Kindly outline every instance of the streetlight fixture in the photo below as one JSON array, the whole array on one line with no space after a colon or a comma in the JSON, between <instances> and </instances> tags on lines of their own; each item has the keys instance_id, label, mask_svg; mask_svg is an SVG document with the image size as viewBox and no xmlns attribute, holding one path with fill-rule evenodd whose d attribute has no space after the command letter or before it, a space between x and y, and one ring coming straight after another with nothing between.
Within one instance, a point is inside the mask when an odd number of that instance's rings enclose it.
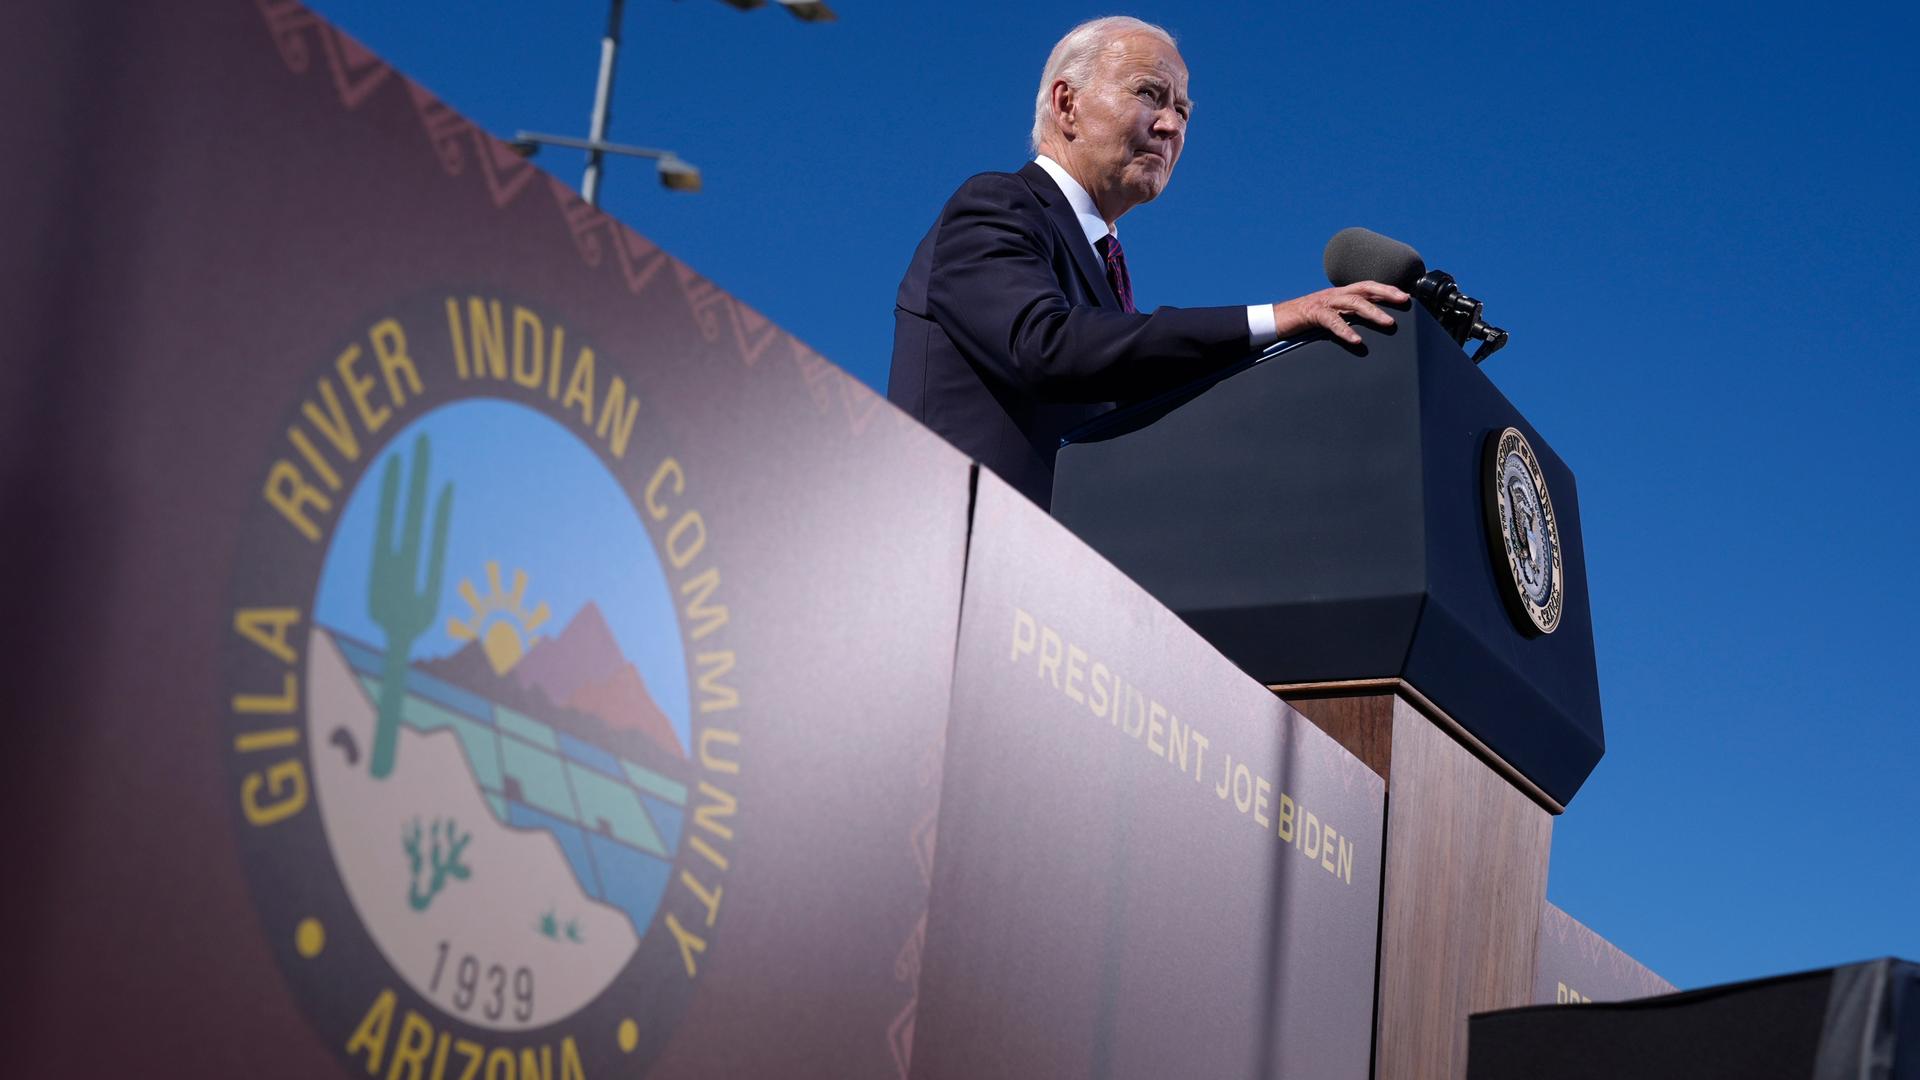
<instances>
[{"instance_id":1,"label":"streetlight fixture","mask_svg":"<svg viewBox=\"0 0 1920 1080\"><path fill-rule=\"evenodd\" d=\"M585 140L520 131L511 145L523 155L531 157L542 144L585 150L589 155L580 193L588 204L598 207L605 153L656 159L660 183L672 190L697 193L701 188L700 170L671 151L620 145L606 141L610 117L613 79L625 0L610 0L609 20L603 42L589 137ZM837 14L822 0L778 0L778 4L794 17L805 22L837 21ZM750 10L764 6L768 0L722 0L738 10Z\"/></svg>"},{"instance_id":2,"label":"streetlight fixture","mask_svg":"<svg viewBox=\"0 0 1920 1080\"><path fill-rule=\"evenodd\" d=\"M780 4L788 10L789 14L803 21L812 22L835 21L838 17L825 3L818 0L779 0ZM738 10L752 10L765 6L767 0L722 0Z\"/></svg>"},{"instance_id":3,"label":"streetlight fixture","mask_svg":"<svg viewBox=\"0 0 1920 1080\"><path fill-rule=\"evenodd\" d=\"M544 145L587 151L591 155L615 154L656 160L660 181L664 187L677 191L694 192L701 190L701 174L698 168L678 156L674 151L581 139L534 132L519 131L510 145L523 156L531 157Z\"/></svg>"}]
</instances>

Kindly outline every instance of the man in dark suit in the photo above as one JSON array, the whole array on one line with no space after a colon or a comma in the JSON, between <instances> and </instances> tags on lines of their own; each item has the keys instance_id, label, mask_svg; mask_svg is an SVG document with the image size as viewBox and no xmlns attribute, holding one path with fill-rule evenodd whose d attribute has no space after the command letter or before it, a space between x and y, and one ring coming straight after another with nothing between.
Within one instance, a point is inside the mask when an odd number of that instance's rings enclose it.
<instances>
[{"instance_id":1,"label":"man in dark suit","mask_svg":"<svg viewBox=\"0 0 1920 1080\"><path fill-rule=\"evenodd\" d=\"M1405 303L1408 296L1397 288L1368 281L1276 304L1136 311L1116 224L1121 214L1161 193L1180 154L1191 109L1186 68L1167 32L1133 18L1111 17L1084 22L1061 39L1048 59L1037 98L1033 142L1038 157L1015 173L984 173L971 178L953 195L915 253L898 293L889 399L1003 477L1044 508L1050 504L1054 460L1061 435L1121 402L1175 388L1277 340L1319 328L1356 343L1349 315L1390 326L1392 319L1376 302Z\"/></svg>"}]
</instances>

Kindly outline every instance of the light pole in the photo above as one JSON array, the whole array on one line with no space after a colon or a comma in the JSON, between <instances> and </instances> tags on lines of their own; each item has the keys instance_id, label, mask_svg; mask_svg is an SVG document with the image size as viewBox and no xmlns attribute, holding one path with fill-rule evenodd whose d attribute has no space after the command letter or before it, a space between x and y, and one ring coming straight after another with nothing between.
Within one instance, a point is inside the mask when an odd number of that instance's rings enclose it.
<instances>
[{"instance_id":1,"label":"light pole","mask_svg":"<svg viewBox=\"0 0 1920 1080\"><path fill-rule=\"evenodd\" d=\"M593 110L590 122L589 141L594 144L588 151L588 160L582 186L582 194L588 204L597 206L604 151L599 144L604 143L610 118L612 87L625 0L611 0L607 30L603 37Z\"/></svg>"},{"instance_id":2,"label":"light pole","mask_svg":"<svg viewBox=\"0 0 1920 1080\"><path fill-rule=\"evenodd\" d=\"M589 135L586 140L523 131L517 132L512 145L524 155L532 156L542 144L585 150L588 158L580 193L589 205L598 206L605 154L610 153L654 159L658 162L658 173L663 186L677 191L696 192L702 187L700 170L671 151L609 143L605 140L610 119L613 82L625 0L610 0L608 25L603 40ZM800 21L809 22L835 21L838 17L823 0L778 0L779 5ZM732 7L745 11L765 6L766 0L723 0Z\"/></svg>"}]
</instances>

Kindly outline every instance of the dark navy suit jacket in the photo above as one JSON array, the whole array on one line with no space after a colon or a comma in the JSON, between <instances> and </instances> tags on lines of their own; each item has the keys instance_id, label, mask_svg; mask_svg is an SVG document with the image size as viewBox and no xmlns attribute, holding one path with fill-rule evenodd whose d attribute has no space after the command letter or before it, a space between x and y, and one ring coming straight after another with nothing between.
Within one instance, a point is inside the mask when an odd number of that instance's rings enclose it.
<instances>
[{"instance_id":1,"label":"dark navy suit jacket","mask_svg":"<svg viewBox=\"0 0 1920 1080\"><path fill-rule=\"evenodd\" d=\"M1153 396L1248 355L1250 348L1246 307L1160 308L1149 315L1123 313L1067 198L1044 169L1031 162L1017 173L981 173L961 185L916 250L896 297L896 328L888 398L1044 507L1050 506L1054 462L1061 435L1121 402Z\"/></svg>"}]
</instances>

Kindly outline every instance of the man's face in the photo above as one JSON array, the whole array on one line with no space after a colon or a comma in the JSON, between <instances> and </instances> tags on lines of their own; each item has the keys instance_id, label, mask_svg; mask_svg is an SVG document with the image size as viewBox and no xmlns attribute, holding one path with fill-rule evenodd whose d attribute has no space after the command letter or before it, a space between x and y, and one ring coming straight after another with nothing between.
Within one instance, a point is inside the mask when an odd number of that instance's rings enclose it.
<instances>
[{"instance_id":1,"label":"man's face","mask_svg":"<svg viewBox=\"0 0 1920 1080\"><path fill-rule=\"evenodd\" d=\"M1119 38L1102 51L1089 83L1073 96L1072 145L1085 185L1109 220L1133 206L1152 200L1164 189L1182 149L1191 103L1187 96L1188 72L1174 47L1150 34L1136 33Z\"/></svg>"}]
</instances>

